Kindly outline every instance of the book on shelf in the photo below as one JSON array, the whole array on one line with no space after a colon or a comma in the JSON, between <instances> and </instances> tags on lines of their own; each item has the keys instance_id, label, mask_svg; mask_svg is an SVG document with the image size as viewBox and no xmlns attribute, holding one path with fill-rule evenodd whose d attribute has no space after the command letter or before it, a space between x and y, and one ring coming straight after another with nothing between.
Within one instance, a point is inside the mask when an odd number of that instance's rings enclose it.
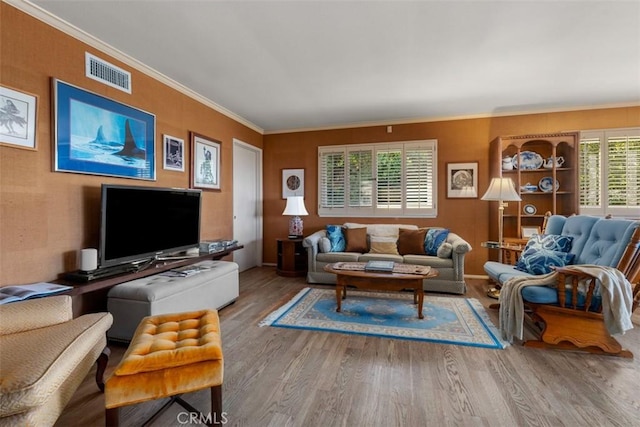
<instances>
[{"instance_id":1,"label":"book on shelf","mask_svg":"<svg viewBox=\"0 0 640 427\"><path fill-rule=\"evenodd\" d=\"M66 291L73 288L69 286L43 282L33 284L10 286L0 288L0 304L4 304L16 301L40 297L54 294Z\"/></svg>"},{"instance_id":2,"label":"book on shelf","mask_svg":"<svg viewBox=\"0 0 640 427\"><path fill-rule=\"evenodd\" d=\"M374 272L393 272L394 266L394 261L368 261L365 266L365 271Z\"/></svg>"}]
</instances>

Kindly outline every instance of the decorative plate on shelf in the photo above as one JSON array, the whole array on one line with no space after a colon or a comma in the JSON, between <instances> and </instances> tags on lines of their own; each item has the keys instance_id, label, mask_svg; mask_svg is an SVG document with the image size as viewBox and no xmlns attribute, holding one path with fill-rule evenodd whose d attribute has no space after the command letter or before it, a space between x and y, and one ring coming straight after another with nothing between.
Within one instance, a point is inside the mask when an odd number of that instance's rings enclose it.
<instances>
[{"instance_id":1,"label":"decorative plate on shelf","mask_svg":"<svg viewBox=\"0 0 640 427\"><path fill-rule=\"evenodd\" d=\"M519 160L517 153L513 158L513 163L521 170L532 170L539 169L543 164L543 159L538 153L530 151L521 151Z\"/></svg>"},{"instance_id":2,"label":"decorative plate on shelf","mask_svg":"<svg viewBox=\"0 0 640 427\"><path fill-rule=\"evenodd\" d=\"M552 177L543 177L539 182L539 187L541 191L546 192L552 192L553 190L553 183L554 181ZM555 190L557 191L559 188L559 181L555 179Z\"/></svg>"},{"instance_id":3,"label":"decorative plate on shelf","mask_svg":"<svg viewBox=\"0 0 640 427\"><path fill-rule=\"evenodd\" d=\"M525 206L524 204L523 210L524 214L529 215L534 215L537 211L536 207L534 205L530 204L526 204Z\"/></svg>"}]
</instances>

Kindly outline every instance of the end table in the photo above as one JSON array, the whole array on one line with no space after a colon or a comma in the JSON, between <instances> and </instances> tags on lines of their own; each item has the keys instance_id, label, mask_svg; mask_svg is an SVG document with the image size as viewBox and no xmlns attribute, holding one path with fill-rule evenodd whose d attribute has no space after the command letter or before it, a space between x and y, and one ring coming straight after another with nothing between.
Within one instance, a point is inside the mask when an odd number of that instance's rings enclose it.
<instances>
[{"instance_id":1,"label":"end table","mask_svg":"<svg viewBox=\"0 0 640 427\"><path fill-rule=\"evenodd\" d=\"M307 254L305 249L302 244L303 239L293 239L283 238L281 239L277 239L277 267L276 272L278 275L290 277L303 276L307 275Z\"/></svg>"},{"instance_id":2,"label":"end table","mask_svg":"<svg viewBox=\"0 0 640 427\"><path fill-rule=\"evenodd\" d=\"M501 251L503 255L502 259L504 263L512 265L516 264L522 251L526 245L527 240L517 239L505 239L501 244L494 242L481 242L481 246L490 249L497 249ZM487 296L494 299L499 299L500 291L500 285L496 284L495 286L491 286L487 292Z\"/></svg>"}]
</instances>

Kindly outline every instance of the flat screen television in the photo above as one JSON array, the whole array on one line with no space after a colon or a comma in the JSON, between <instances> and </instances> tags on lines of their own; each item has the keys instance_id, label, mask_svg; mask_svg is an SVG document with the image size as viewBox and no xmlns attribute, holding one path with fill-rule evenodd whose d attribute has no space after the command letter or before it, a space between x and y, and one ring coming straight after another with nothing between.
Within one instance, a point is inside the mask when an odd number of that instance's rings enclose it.
<instances>
[{"instance_id":1,"label":"flat screen television","mask_svg":"<svg viewBox=\"0 0 640 427\"><path fill-rule=\"evenodd\" d=\"M99 267L103 268L152 258L190 249L199 245L201 213L201 190L132 186L103 184L101 190L101 220L99 254Z\"/></svg>"}]
</instances>

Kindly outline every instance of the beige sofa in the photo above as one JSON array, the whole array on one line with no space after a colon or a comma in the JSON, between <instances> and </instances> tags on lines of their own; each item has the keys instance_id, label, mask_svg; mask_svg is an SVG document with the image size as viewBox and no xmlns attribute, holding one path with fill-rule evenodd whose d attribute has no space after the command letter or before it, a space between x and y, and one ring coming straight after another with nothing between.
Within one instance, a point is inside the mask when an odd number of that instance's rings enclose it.
<instances>
[{"instance_id":1,"label":"beige sofa","mask_svg":"<svg viewBox=\"0 0 640 427\"><path fill-rule=\"evenodd\" d=\"M324 229L316 232L303 239L303 246L307 249L308 263L307 283L336 284L336 275L323 270L325 265L335 262L365 262L371 260L389 260L395 262L430 266L437 269L440 273L437 277L425 280L423 287L425 291L464 294L466 290L466 284L464 280L464 266L465 254L471 250L470 244L453 232L449 232L445 244L447 250L440 250L438 256L408 254L403 256L389 253L353 252L328 252L326 246L327 233ZM389 240L397 239L401 228L415 230L419 228L415 225L395 224L372 224L344 223L343 228L367 228L367 239L369 243L372 238L385 238Z\"/></svg>"},{"instance_id":2,"label":"beige sofa","mask_svg":"<svg viewBox=\"0 0 640 427\"><path fill-rule=\"evenodd\" d=\"M106 346L106 332L112 324L112 316L108 313L86 314L73 320L71 296L52 296L0 305L0 426L49 426L54 424L64 408L91 369L98 358L101 362L96 379L102 380L100 373L105 371L107 354L103 352Z\"/></svg>"}]
</instances>

